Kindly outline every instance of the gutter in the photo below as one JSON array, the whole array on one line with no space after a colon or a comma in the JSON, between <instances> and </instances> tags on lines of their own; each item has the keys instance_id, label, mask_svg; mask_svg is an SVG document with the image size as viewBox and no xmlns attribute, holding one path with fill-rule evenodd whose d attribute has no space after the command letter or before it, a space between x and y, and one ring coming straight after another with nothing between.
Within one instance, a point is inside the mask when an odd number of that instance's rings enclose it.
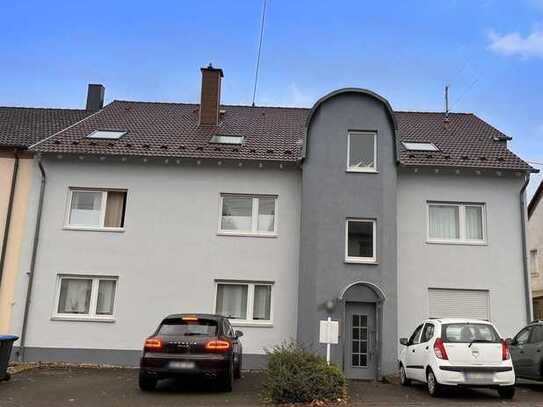
<instances>
[{"instance_id":1,"label":"gutter","mask_svg":"<svg viewBox=\"0 0 543 407\"><path fill-rule=\"evenodd\" d=\"M525 191L528 185L530 178L528 173L525 177L525 181L520 191L521 238L522 246L522 258L524 274L525 289L526 311L527 323L532 322L532 300L530 278L527 256L527 247L526 214L526 208Z\"/></svg>"},{"instance_id":2,"label":"gutter","mask_svg":"<svg viewBox=\"0 0 543 407\"><path fill-rule=\"evenodd\" d=\"M32 249L31 259L25 304L22 329L21 333L19 349L17 353L20 361L24 361L24 356L26 335L29 311L31 303L31 298L36 261L38 247L44 197L46 182L46 174L40 156L38 159L38 164L41 174L41 181L38 205L36 221Z\"/></svg>"},{"instance_id":3,"label":"gutter","mask_svg":"<svg viewBox=\"0 0 543 407\"><path fill-rule=\"evenodd\" d=\"M11 185L8 205L6 215L6 220L5 224L0 255L0 287L2 282L6 254L9 237L11 222L11 217L16 186L17 182L19 165L19 161L20 159L18 155L17 150L14 150L14 156L15 160L13 165Z\"/></svg>"}]
</instances>

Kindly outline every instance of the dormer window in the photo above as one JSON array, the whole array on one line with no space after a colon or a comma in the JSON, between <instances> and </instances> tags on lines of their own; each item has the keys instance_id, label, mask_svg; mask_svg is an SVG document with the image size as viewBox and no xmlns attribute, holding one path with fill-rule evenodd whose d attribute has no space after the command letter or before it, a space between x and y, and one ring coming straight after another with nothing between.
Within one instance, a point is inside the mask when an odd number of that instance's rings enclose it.
<instances>
[{"instance_id":1,"label":"dormer window","mask_svg":"<svg viewBox=\"0 0 543 407\"><path fill-rule=\"evenodd\" d=\"M114 140L119 139L126 134L127 134L127 131L117 130L96 130L91 133L92 134L87 135L87 138L94 139L101 139Z\"/></svg>"},{"instance_id":2,"label":"dormer window","mask_svg":"<svg viewBox=\"0 0 543 407\"><path fill-rule=\"evenodd\" d=\"M409 151L439 151L439 150L433 143L419 142L402 142L403 146Z\"/></svg>"},{"instance_id":3,"label":"dormer window","mask_svg":"<svg viewBox=\"0 0 543 407\"><path fill-rule=\"evenodd\" d=\"M213 135L209 143L218 144L240 145L244 142L244 137L242 136L228 135Z\"/></svg>"}]
</instances>

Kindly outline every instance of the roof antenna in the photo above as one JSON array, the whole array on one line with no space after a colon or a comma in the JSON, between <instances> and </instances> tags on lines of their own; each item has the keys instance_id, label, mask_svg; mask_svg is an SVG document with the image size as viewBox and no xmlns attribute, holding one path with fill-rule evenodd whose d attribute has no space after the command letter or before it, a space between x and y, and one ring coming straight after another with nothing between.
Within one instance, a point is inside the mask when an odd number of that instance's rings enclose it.
<instances>
[{"instance_id":1,"label":"roof antenna","mask_svg":"<svg viewBox=\"0 0 543 407\"><path fill-rule=\"evenodd\" d=\"M444 92L445 100L445 118L444 120L447 124L449 121L449 85L446 85L445 88L445 94Z\"/></svg>"},{"instance_id":2,"label":"roof antenna","mask_svg":"<svg viewBox=\"0 0 543 407\"><path fill-rule=\"evenodd\" d=\"M260 34L256 65L255 76L254 86L253 90L252 105L254 108L255 104L256 93L257 87L258 79L260 63L261 51L263 39L264 27L265 18L266 12L267 0L263 0L262 11L261 21L260 28Z\"/></svg>"}]
</instances>

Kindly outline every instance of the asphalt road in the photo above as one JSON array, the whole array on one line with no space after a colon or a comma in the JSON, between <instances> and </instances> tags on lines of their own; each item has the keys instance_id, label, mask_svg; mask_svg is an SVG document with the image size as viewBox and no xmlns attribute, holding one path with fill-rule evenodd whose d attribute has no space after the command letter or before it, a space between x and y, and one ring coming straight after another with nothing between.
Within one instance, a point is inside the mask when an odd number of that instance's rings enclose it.
<instances>
[{"instance_id":1,"label":"asphalt road","mask_svg":"<svg viewBox=\"0 0 543 407\"><path fill-rule=\"evenodd\" d=\"M188 381L162 381L157 391L150 393L142 393L137 386L137 369L42 368L22 372L12 377L11 381L0 383L0 407L42 407L87 406L91 407L210 406L253 406L263 404L258 400L263 375L254 373L246 373L241 380L236 381L233 393L223 393L211 390L210 384L204 380ZM518 386L516 398L512 402L500 400L494 390L470 390L452 391L440 400L430 398L423 386L415 386L404 388L396 384L390 384L367 382L350 382L349 391L354 406L416 406L451 405L488 406L492 405L539 406L543 407L543 385L538 384Z\"/></svg>"}]
</instances>

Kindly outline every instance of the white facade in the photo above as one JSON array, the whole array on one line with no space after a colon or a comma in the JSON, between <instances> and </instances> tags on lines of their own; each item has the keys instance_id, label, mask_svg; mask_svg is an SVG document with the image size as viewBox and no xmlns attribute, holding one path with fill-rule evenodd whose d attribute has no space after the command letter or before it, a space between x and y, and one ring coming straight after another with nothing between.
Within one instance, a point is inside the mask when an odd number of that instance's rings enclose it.
<instances>
[{"instance_id":1,"label":"white facade","mask_svg":"<svg viewBox=\"0 0 543 407\"><path fill-rule=\"evenodd\" d=\"M509 175L498 176L494 174L482 175L468 174L456 175L452 171L438 174L421 171L417 173L405 169L399 172L398 186L399 276L399 337L409 337L418 324L426 318L439 316L431 314L431 289L442 289L455 290L453 294L457 299L453 301L448 296L451 311L473 309L476 317L487 314L505 337L511 337L527 323L525 276L521 241L520 192L524 181L524 177ZM428 202L483 204L484 242L439 243L429 242L428 229ZM489 305L485 306L485 294Z\"/></svg>"},{"instance_id":2,"label":"white facade","mask_svg":"<svg viewBox=\"0 0 543 407\"><path fill-rule=\"evenodd\" d=\"M272 283L271 323L257 324L238 323L236 328L244 332L244 354L264 354L264 349L296 336L300 209L300 170L273 168L240 167L194 166L158 163L121 163L119 159L75 161L48 159L44 161L47 177L40 239L26 341L27 349L95 349L140 351L145 337L151 334L161 319L168 314L186 312L215 313L216 280L233 280ZM107 276L117 278L114 312L112 318L99 321L76 317L71 320L58 319L57 310L59 275ZM69 188L123 189L127 191L125 226L122 231L70 230L65 227L69 205ZM263 237L225 235L219 233L220 205L222 193L277 195L276 217L276 235ZM27 274L22 272L18 286L19 300L14 304L13 325L20 328L23 314Z\"/></svg>"}]
</instances>

